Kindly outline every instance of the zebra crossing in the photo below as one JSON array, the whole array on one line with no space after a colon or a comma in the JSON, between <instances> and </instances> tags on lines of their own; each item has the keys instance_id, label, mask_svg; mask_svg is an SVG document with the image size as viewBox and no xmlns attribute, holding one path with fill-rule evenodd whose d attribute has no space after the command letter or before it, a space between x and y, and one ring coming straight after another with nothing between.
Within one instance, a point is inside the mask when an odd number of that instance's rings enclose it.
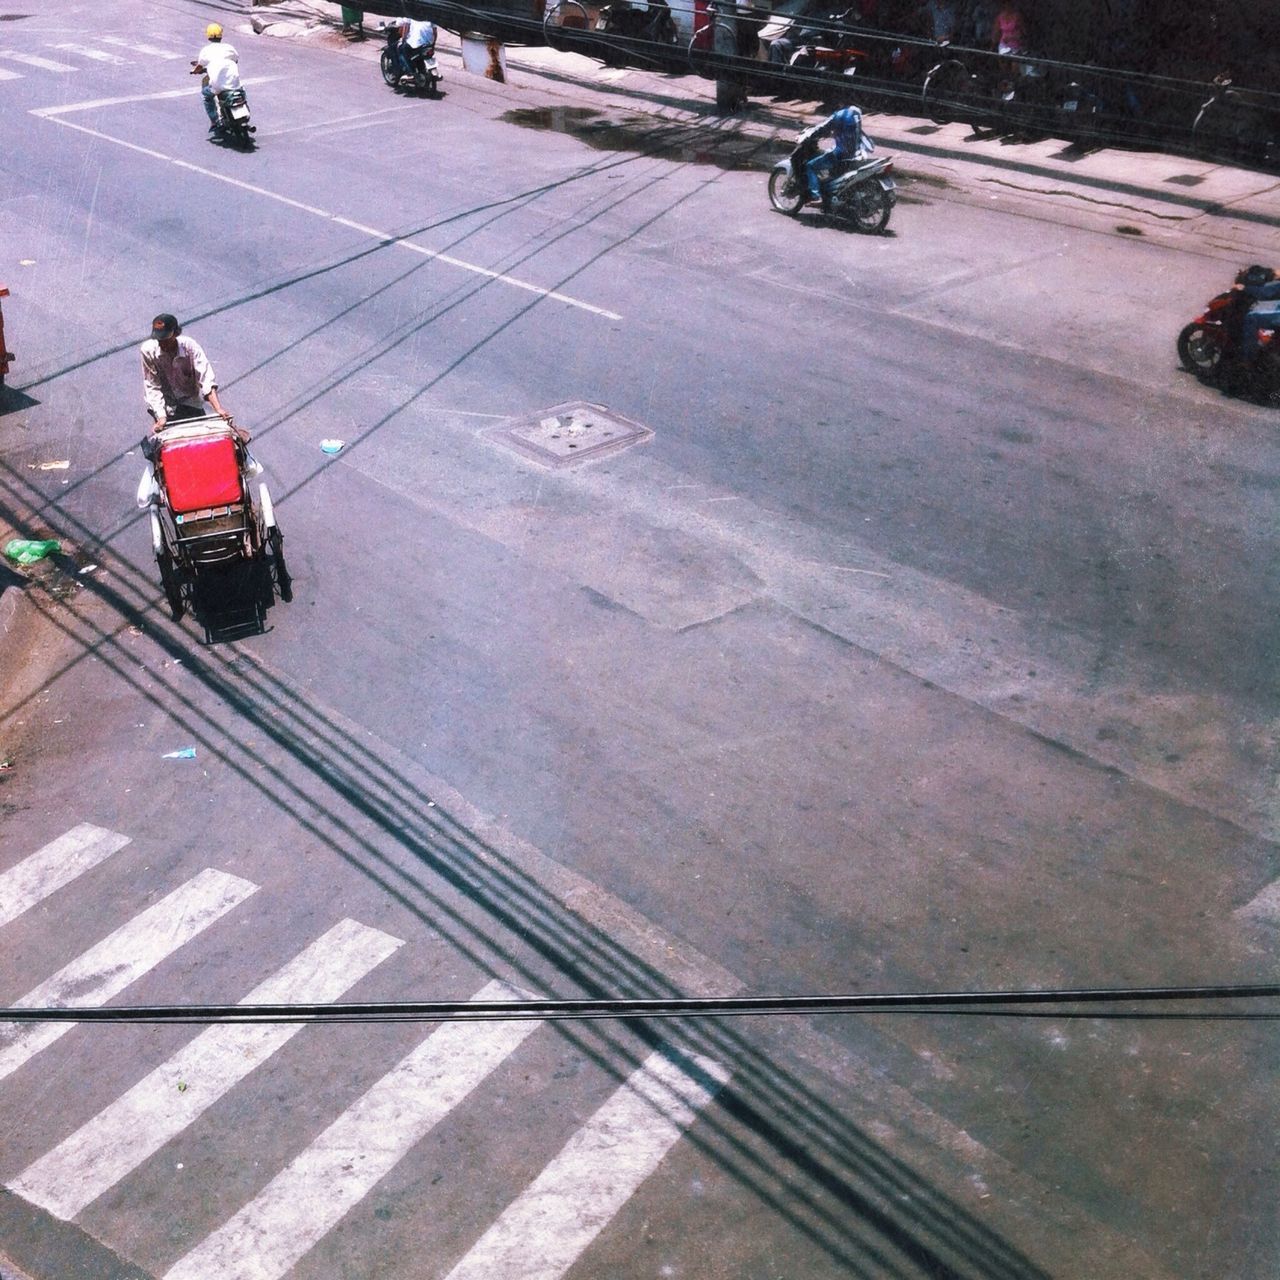
<instances>
[{"instance_id":1,"label":"zebra crossing","mask_svg":"<svg viewBox=\"0 0 1280 1280\"><path fill-rule=\"evenodd\" d=\"M99 67L125 67L152 64L157 61L172 62L191 58L202 42L198 28L191 41L191 49L186 52L153 44L135 42L122 37L103 35L87 38L84 42L52 41L37 46L40 52L19 50L10 48L0 49L0 80L20 79L35 72L61 76L88 68L83 65L86 61Z\"/></svg>"},{"instance_id":2,"label":"zebra crossing","mask_svg":"<svg viewBox=\"0 0 1280 1280\"><path fill-rule=\"evenodd\" d=\"M260 1189L163 1269L164 1280L276 1280L285 1276L356 1208L453 1111L506 1065L519 1048L546 1030L543 1021L448 1022L427 1031L301 1149L290 1154ZM656 1051L630 1072L560 1146L542 1169L447 1268L447 1280L557 1280L566 1273L713 1102L729 1074L710 1059L681 1062ZM303 1024L216 1024L201 1031L55 1144L5 1179L8 1192L68 1223L105 1202L123 1219L128 1197L107 1197L307 1028ZM208 867L149 905L12 1003L20 1007L96 1005L110 1001L170 957L190 954L221 923L253 911L257 884ZM241 1004L331 1003L405 949L404 941L348 917L337 921L243 997ZM74 894L80 876L110 872L110 859L131 844L129 837L84 822L0 873L0 930L58 894ZM0 1024L0 1117L15 1074L75 1024ZM470 996L476 1002L532 998L529 993L494 978ZM4 1158L4 1123L0 1119L0 1161Z\"/></svg>"}]
</instances>

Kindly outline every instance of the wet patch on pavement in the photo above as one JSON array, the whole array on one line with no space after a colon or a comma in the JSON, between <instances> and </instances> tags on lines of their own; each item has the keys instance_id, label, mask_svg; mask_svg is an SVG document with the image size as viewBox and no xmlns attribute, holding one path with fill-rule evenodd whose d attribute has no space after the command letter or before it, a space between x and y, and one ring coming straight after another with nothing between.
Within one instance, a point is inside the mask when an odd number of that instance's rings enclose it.
<instances>
[{"instance_id":1,"label":"wet patch on pavement","mask_svg":"<svg viewBox=\"0 0 1280 1280\"><path fill-rule=\"evenodd\" d=\"M694 124L655 122L652 117L604 112L588 107L554 106L550 107L514 109L503 113L500 120L519 127L567 134L596 149L613 152L628 151L690 164L714 166L724 170L750 170L765 167L769 162L769 144L739 131L713 131Z\"/></svg>"}]
</instances>

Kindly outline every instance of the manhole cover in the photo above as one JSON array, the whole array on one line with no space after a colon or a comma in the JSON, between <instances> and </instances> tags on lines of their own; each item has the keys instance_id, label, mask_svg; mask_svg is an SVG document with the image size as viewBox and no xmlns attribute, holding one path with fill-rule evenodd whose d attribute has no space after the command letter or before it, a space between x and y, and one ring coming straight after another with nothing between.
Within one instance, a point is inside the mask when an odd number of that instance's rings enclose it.
<instances>
[{"instance_id":1,"label":"manhole cover","mask_svg":"<svg viewBox=\"0 0 1280 1280\"><path fill-rule=\"evenodd\" d=\"M653 436L652 430L600 406L582 402L573 402L554 407L515 421L491 432L492 438L526 456L551 467L571 466L629 446L647 441Z\"/></svg>"}]
</instances>

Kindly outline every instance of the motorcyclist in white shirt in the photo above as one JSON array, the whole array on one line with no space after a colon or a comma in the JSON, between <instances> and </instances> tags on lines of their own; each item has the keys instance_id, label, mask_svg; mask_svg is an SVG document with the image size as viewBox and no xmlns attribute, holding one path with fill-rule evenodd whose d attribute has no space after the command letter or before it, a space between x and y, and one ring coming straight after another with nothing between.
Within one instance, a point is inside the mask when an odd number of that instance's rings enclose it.
<instances>
[{"instance_id":1,"label":"motorcyclist in white shirt","mask_svg":"<svg viewBox=\"0 0 1280 1280\"><path fill-rule=\"evenodd\" d=\"M238 54L234 47L223 41L223 27L217 23L210 23L206 29L206 43L192 64L192 74L203 75L202 91L206 113L209 119L209 132L213 133L222 128L217 96L221 91L241 88L238 66Z\"/></svg>"},{"instance_id":2,"label":"motorcyclist in white shirt","mask_svg":"<svg viewBox=\"0 0 1280 1280\"><path fill-rule=\"evenodd\" d=\"M432 54L436 41L436 27L431 21L406 20L400 24L401 40L397 52L401 74L412 77L413 69L410 59L411 53L418 50L425 50L428 57Z\"/></svg>"}]
</instances>

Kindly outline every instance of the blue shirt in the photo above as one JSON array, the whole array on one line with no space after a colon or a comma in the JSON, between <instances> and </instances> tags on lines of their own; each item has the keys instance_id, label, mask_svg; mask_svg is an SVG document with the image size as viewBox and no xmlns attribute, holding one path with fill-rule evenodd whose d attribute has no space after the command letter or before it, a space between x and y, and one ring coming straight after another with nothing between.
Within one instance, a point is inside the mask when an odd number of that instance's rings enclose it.
<instances>
[{"instance_id":1,"label":"blue shirt","mask_svg":"<svg viewBox=\"0 0 1280 1280\"><path fill-rule=\"evenodd\" d=\"M820 129L820 134L833 134L835 141L834 153L843 156L854 156L865 145L868 150L872 147L869 139L865 139L862 130L862 112L856 107L851 105L832 114Z\"/></svg>"}]
</instances>

